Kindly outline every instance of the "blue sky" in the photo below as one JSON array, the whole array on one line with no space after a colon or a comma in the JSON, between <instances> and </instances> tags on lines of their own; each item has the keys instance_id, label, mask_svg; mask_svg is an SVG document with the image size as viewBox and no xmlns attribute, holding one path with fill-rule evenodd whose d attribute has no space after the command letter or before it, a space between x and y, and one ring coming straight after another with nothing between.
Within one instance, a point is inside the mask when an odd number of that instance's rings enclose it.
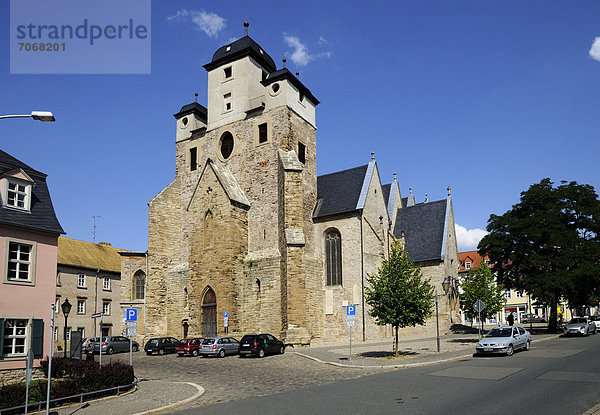
<instances>
[{"instance_id":1,"label":"blue sky","mask_svg":"<svg viewBox=\"0 0 600 415\"><path fill-rule=\"evenodd\" d=\"M412 186L417 201L443 199L450 185L461 250L474 249L491 213L502 214L518 201L519 193L545 177L600 186L600 170L596 165L600 150L600 1L557 2L537 1L428 1L334 2L312 1L279 3L260 1L152 1L152 73L145 75L10 75L9 40L9 1L0 2L0 93L0 115L51 109L58 121L52 124L27 120L0 120L0 148L47 175L56 213L69 238L92 241L93 216L97 216L96 241L107 241L121 249L147 250L147 203L174 178L175 113L199 92L199 102L206 105L207 72L202 68L217 48L244 35L243 20L250 21L249 33L280 66L282 58L321 102L317 109L317 168L320 175L368 163L374 150L383 183L389 183L397 171L403 197Z\"/></svg>"}]
</instances>

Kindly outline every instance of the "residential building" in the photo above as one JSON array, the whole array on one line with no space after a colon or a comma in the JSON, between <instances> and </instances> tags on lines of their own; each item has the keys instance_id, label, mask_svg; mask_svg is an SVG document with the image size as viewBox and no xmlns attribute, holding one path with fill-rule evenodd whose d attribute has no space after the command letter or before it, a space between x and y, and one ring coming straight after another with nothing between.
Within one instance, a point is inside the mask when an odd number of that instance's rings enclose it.
<instances>
[{"instance_id":1,"label":"residential building","mask_svg":"<svg viewBox=\"0 0 600 415\"><path fill-rule=\"evenodd\" d=\"M31 350L35 357L34 366L39 366L40 359L49 354L50 347L51 307L55 300L55 289L57 248L59 235L64 233L55 213L46 181L47 175L32 168L6 153L0 150L0 256L3 260L0 294L0 383L16 381L24 378L27 352Z\"/></svg>"}]
</instances>

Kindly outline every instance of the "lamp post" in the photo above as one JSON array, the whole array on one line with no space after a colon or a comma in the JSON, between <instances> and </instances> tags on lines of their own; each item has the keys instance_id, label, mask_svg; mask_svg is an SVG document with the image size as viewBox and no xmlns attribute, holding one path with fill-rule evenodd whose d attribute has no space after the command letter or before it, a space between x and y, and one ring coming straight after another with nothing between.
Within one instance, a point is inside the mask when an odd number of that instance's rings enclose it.
<instances>
[{"instance_id":1,"label":"lamp post","mask_svg":"<svg viewBox=\"0 0 600 415\"><path fill-rule=\"evenodd\" d=\"M435 296L436 318L436 332L437 350L438 354L440 351L440 345L439 322L439 312L438 299L437 286L435 289ZM442 281L442 287L444 292L444 296L448 294L451 283L452 277L448 276Z\"/></svg>"},{"instance_id":2,"label":"lamp post","mask_svg":"<svg viewBox=\"0 0 600 415\"><path fill-rule=\"evenodd\" d=\"M64 315L65 320L64 335L64 356L66 359L67 355L67 326L68 316L70 312L72 306L69 302L68 299L64 299L66 300L61 304L61 308Z\"/></svg>"},{"instance_id":3,"label":"lamp post","mask_svg":"<svg viewBox=\"0 0 600 415\"><path fill-rule=\"evenodd\" d=\"M52 113L53 112L47 111L33 111L29 114L19 115L0 115L0 119L13 118L32 118L35 120L46 122L54 122L55 118Z\"/></svg>"}]
</instances>

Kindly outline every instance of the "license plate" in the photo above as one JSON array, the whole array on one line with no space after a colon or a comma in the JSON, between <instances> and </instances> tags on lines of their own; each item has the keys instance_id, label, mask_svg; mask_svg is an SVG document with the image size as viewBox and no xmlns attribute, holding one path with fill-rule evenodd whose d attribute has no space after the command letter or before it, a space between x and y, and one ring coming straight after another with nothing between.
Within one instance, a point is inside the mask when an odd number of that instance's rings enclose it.
<instances>
[{"instance_id":1,"label":"license plate","mask_svg":"<svg viewBox=\"0 0 600 415\"><path fill-rule=\"evenodd\" d=\"M484 352L491 352L494 350L491 348L484 348L484 350L483 348Z\"/></svg>"},{"instance_id":2,"label":"license plate","mask_svg":"<svg viewBox=\"0 0 600 415\"><path fill-rule=\"evenodd\" d=\"M242 346L247 347L250 345L248 344L242 344Z\"/></svg>"}]
</instances>

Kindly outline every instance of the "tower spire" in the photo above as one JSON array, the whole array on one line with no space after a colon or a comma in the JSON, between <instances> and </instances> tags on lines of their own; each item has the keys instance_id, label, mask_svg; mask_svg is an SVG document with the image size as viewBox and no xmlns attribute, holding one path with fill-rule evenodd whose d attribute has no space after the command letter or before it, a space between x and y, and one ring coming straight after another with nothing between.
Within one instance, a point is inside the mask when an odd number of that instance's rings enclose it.
<instances>
[{"instance_id":1,"label":"tower spire","mask_svg":"<svg viewBox=\"0 0 600 415\"><path fill-rule=\"evenodd\" d=\"M247 20L248 19L246 19L243 24L245 29L245 36L248 36L248 30L249 24Z\"/></svg>"}]
</instances>

